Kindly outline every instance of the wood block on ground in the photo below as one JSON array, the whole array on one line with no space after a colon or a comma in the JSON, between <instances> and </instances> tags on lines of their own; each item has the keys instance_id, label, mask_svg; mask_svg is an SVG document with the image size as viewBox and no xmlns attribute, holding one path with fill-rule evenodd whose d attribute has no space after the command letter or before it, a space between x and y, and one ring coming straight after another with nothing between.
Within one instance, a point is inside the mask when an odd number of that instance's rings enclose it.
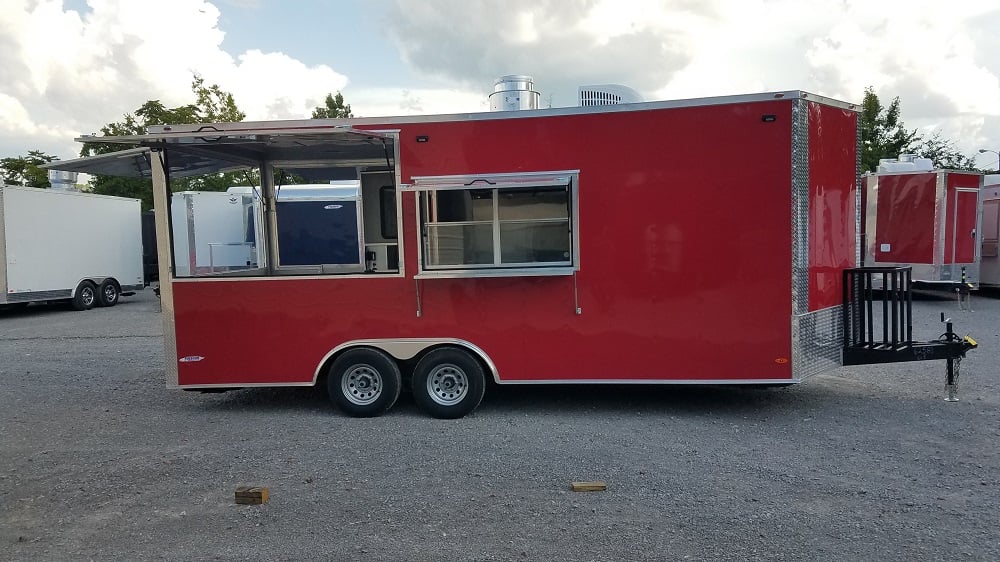
<instances>
[{"instance_id":1,"label":"wood block on ground","mask_svg":"<svg viewBox=\"0 0 1000 562\"><path fill-rule=\"evenodd\" d=\"M604 491L606 490L606 483L599 481L579 481L575 482L572 482L572 490L575 492Z\"/></svg>"},{"instance_id":2,"label":"wood block on ground","mask_svg":"<svg viewBox=\"0 0 1000 562\"><path fill-rule=\"evenodd\" d=\"M268 502L268 487L263 487L240 486L235 490L235 503L239 504L254 505L262 504Z\"/></svg>"}]
</instances>

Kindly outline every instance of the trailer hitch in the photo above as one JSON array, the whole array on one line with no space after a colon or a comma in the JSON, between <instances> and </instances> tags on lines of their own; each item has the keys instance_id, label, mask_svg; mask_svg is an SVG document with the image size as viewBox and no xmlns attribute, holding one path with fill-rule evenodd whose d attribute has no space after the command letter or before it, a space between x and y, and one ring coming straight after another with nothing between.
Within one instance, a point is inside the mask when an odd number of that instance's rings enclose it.
<instances>
[{"instance_id":1,"label":"trailer hitch","mask_svg":"<svg viewBox=\"0 0 1000 562\"><path fill-rule=\"evenodd\" d=\"M954 347L954 354L947 357L946 378L946 383L945 388L946 392L945 401L952 402L958 402L957 391L961 360L965 357L965 353L970 350L978 347L978 342L969 336L959 337L953 330L953 324L950 318L945 319L945 315L942 311L941 316L941 320L946 326L946 332L938 339Z\"/></svg>"}]
</instances>

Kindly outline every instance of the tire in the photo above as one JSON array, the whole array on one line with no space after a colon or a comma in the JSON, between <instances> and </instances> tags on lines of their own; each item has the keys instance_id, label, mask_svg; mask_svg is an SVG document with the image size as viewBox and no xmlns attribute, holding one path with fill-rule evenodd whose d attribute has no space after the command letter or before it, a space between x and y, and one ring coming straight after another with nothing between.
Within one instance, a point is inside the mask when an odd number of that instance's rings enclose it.
<instances>
[{"instance_id":1,"label":"tire","mask_svg":"<svg viewBox=\"0 0 1000 562\"><path fill-rule=\"evenodd\" d=\"M120 288L117 282L113 279L106 279L100 286L97 295L97 306L104 307L111 307L116 305L121 294Z\"/></svg>"},{"instance_id":2,"label":"tire","mask_svg":"<svg viewBox=\"0 0 1000 562\"><path fill-rule=\"evenodd\" d=\"M479 360L469 352L455 347L445 347L431 351L418 362L414 370L411 382L411 388L415 402L424 412L433 417L441 419L453 419L462 417L473 411L480 404L485 392L485 372Z\"/></svg>"},{"instance_id":3,"label":"tire","mask_svg":"<svg viewBox=\"0 0 1000 562\"><path fill-rule=\"evenodd\" d=\"M97 289L93 282L84 279L78 286L72 299L71 304L74 309L79 311L88 310L94 307L97 300Z\"/></svg>"},{"instance_id":4,"label":"tire","mask_svg":"<svg viewBox=\"0 0 1000 562\"><path fill-rule=\"evenodd\" d=\"M383 414L391 408L399 397L402 384L400 370L395 360L387 354L379 350L371 348L356 348L345 352L334 361L330 368L327 380L327 389L330 399L342 412L355 417L375 417Z\"/></svg>"}]
</instances>

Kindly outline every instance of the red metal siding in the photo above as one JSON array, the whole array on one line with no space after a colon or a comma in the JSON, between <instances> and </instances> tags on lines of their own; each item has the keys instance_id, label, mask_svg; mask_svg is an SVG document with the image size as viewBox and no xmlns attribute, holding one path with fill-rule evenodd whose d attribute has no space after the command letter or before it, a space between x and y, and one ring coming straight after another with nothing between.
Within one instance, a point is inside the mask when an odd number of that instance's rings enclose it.
<instances>
[{"instance_id":1,"label":"red metal siding","mask_svg":"<svg viewBox=\"0 0 1000 562\"><path fill-rule=\"evenodd\" d=\"M857 112L810 102L809 112L809 311L815 311L842 304L842 271L856 266L856 216L857 173L855 164L857 156Z\"/></svg>"},{"instance_id":2,"label":"red metal siding","mask_svg":"<svg viewBox=\"0 0 1000 562\"><path fill-rule=\"evenodd\" d=\"M933 264L935 208L937 172L925 173L883 175L878 177L878 185L875 254L875 261L885 263ZM889 244L890 250L886 252L881 250L883 244Z\"/></svg>"},{"instance_id":3,"label":"red metal siding","mask_svg":"<svg viewBox=\"0 0 1000 562\"><path fill-rule=\"evenodd\" d=\"M202 362L179 363L179 384L310 383L318 362L336 345L354 339L424 337L459 338L479 346L493 359L503 380L742 380L790 378L791 178L791 105L789 100L704 107L500 120L385 125L400 130L402 176L405 183L413 176L579 169L579 215L581 266L577 279L582 315L575 315L573 277L541 277L413 280L417 264L415 195L404 192L401 241L405 246L406 278L353 278L197 281L174 284L178 356L203 356ZM818 275L844 258L819 251ZM830 201L820 208L824 217L847 211ZM416 283L420 284L423 316L416 317ZM847 128L845 117L834 117L830 126ZM819 191L845 189L822 181ZM776 122L762 122L761 114L777 115ZM429 142L415 143L416 135L427 136ZM833 166L825 174L839 180Z\"/></svg>"}]
</instances>

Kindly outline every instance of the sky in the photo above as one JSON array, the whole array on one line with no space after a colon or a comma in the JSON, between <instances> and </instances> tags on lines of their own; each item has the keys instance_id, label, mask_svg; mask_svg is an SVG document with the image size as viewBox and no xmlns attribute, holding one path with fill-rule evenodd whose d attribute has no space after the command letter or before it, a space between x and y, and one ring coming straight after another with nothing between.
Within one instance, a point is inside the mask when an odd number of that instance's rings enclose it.
<instances>
[{"instance_id":1,"label":"sky","mask_svg":"<svg viewBox=\"0 0 1000 562\"><path fill-rule=\"evenodd\" d=\"M858 104L870 85L884 104L899 96L905 125L928 137L937 131L983 168L997 169L999 155L977 149L1000 151L1000 3L996 0L658 0L8 0L0 0L0 157L18 156L37 149L64 159L76 157L81 146L72 139L96 131L155 98L170 108L194 102L190 87L194 74L232 93L249 120L307 118L329 93L341 91L357 117L487 111L495 79L508 74L531 75L544 107L576 106L578 85L619 83L637 90L646 102L798 89Z\"/></svg>"}]
</instances>

